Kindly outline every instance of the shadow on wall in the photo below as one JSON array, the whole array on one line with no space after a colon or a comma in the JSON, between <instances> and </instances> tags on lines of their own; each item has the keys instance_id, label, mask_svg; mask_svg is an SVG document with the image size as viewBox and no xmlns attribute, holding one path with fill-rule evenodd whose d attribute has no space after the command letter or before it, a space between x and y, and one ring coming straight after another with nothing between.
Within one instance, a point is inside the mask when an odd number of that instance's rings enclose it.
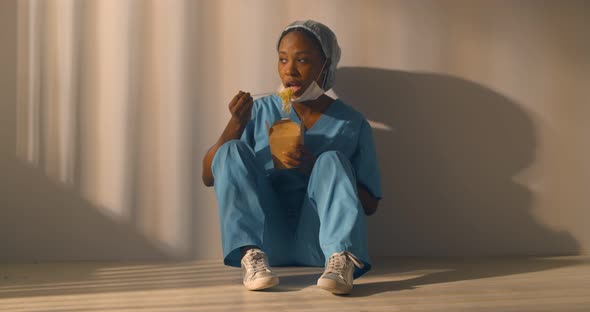
<instances>
[{"instance_id":1,"label":"shadow on wall","mask_svg":"<svg viewBox=\"0 0 590 312\"><path fill-rule=\"evenodd\" d=\"M374 129L374 133L382 176L384 198L376 216L368 219L370 245L373 256L473 256L496 255L562 255L579 253L579 244L569 233L554 231L538 223L531 212L533 195L526 187L515 182L512 178L532 164L536 146L534 123L519 106L507 98L485 87L463 79L439 74L406 72L371 68L343 67L338 70L338 80L334 90L341 99L357 108L367 119L391 126L391 131Z\"/></svg>"},{"instance_id":2,"label":"shadow on wall","mask_svg":"<svg viewBox=\"0 0 590 312\"><path fill-rule=\"evenodd\" d=\"M116 220L100 212L104 210L80 196L80 189L66 186L49 178L40 170L14 158L0 157L0 167L2 174L0 178L0 186L7 194L0 199L2 214L0 221L0 237L9 238L2 240L1 245L3 251L0 255L0 262L16 262L23 263L37 261L90 260L160 260L172 258L164 247L149 239L137 230L137 226L131 222Z\"/></svg>"}]
</instances>

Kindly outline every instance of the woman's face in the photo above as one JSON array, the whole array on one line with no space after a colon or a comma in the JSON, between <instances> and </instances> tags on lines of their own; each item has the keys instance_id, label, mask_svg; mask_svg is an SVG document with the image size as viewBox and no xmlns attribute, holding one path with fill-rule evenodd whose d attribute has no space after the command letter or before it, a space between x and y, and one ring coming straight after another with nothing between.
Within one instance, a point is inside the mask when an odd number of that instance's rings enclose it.
<instances>
[{"instance_id":1,"label":"woman's face","mask_svg":"<svg viewBox=\"0 0 590 312\"><path fill-rule=\"evenodd\" d=\"M284 87L292 87L294 92L292 96L296 98L302 95L307 88L314 80L318 79L325 61L323 54L314 43L311 39L301 32L297 31L291 31L281 39L278 50L278 71Z\"/></svg>"}]
</instances>

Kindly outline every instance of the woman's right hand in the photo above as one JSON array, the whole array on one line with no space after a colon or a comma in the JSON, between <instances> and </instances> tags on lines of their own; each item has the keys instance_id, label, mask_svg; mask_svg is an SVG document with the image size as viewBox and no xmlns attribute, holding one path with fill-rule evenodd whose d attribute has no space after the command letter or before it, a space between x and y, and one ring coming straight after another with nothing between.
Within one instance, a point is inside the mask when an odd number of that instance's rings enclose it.
<instances>
[{"instance_id":1,"label":"woman's right hand","mask_svg":"<svg viewBox=\"0 0 590 312\"><path fill-rule=\"evenodd\" d=\"M252 107L253 103L253 99L249 92L238 91L240 92L236 95L234 97L229 104L229 109L231 113L233 121L238 123L242 126L245 127L251 118Z\"/></svg>"}]
</instances>

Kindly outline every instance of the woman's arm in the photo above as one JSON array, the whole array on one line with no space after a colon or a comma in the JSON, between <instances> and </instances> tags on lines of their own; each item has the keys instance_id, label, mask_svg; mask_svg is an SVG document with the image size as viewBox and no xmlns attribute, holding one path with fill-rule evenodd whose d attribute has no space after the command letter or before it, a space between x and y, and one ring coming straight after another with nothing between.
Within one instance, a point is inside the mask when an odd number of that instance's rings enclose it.
<instances>
[{"instance_id":1,"label":"woman's arm","mask_svg":"<svg viewBox=\"0 0 590 312\"><path fill-rule=\"evenodd\" d=\"M375 213L378 207L379 201L380 200L376 198L367 191L365 187L358 183L357 187L359 199L360 200L363 207L366 215L369 216Z\"/></svg>"},{"instance_id":2,"label":"woman's arm","mask_svg":"<svg viewBox=\"0 0 590 312\"><path fill-rule=\"evenodd\" d=\"M211 167L214 156L217 151L225 142L236 139L240 139L241 136L247 124L250 120L253 100L249 93L245 93L241 91L231 100L229 107L232 116L223 132L217 142L208 150L203 159L202 179L205 186L209 187L214 185L214 179Z\"/></svg>"}]
</instances>

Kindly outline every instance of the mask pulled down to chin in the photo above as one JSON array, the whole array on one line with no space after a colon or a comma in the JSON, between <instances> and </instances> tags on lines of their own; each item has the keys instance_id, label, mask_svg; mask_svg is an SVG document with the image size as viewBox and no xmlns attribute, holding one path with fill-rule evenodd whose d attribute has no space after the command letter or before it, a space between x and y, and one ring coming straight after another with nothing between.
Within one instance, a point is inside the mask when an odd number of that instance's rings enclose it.
<instances>
[{"instance_id":1,"label":"mask pulled down to chin","mask_svg":"<svg viewBox=\"0 0 590 312\"><path fill-rule=\"evenodd\" d=\"M316 100L319 97L326 92L316 81L321 75L324 71L324 69L327 63L327 59L323 64L319 74L316 80L312 81L310 85L306 89L302 95L296 98L291 97L293 92L289 93L290 97L288 101L291 102L303 102L312 100ZM281 94L285 94L284 92L286 88L282 87ZM328 75L326 75L322 84L325 85L325 81ZM285 103L286 101L282 101Z\"/></svg>"},{"instance_id":2,"label":"mask pulled down to chin","mask_svg":"<svg viewBox=\"0 0 590 312\"><path fill-rule=\"evenodd\" d=\"M290 113L291 107L292 102L303 102L313 100L315 100L326 92L318 85L316 81L313 81L307 88L302 95L296 98L293 98L293 88L285 88L282 84L280 90L278 93L279 97L281 97L283 106L282 110L286 113Z\"/></svg>"},{"instance_id":3,"label":"mask pulled down to chin","mask_svg":"<svg viewBox=\"0 0 590 312\"><path fill-rule=\"evenodd\" d=\"M302 95L296 98L291 98L292 103L293 102L302 102L306 101L315 100L325 93L325 90L320 87L315 80L306 88L306 89Z\"/></svg>"},{"instance_id":4,"label":"mask pulled down to chin","mask_svg":"<svg viewBox=\"0 0 590 312\"><path fill-rule=\"evenodd\" d=\"M296 98L292 96L293 92L291 88L286 88L282 85L280 86L279 95L282 99L284 105L288 105L292 102L303 102L313 100L315 100L325 93L325 90L320 87L316 81L312 81L312 82L306 89L302 95Z\"/></svg>"}]
</instances>

